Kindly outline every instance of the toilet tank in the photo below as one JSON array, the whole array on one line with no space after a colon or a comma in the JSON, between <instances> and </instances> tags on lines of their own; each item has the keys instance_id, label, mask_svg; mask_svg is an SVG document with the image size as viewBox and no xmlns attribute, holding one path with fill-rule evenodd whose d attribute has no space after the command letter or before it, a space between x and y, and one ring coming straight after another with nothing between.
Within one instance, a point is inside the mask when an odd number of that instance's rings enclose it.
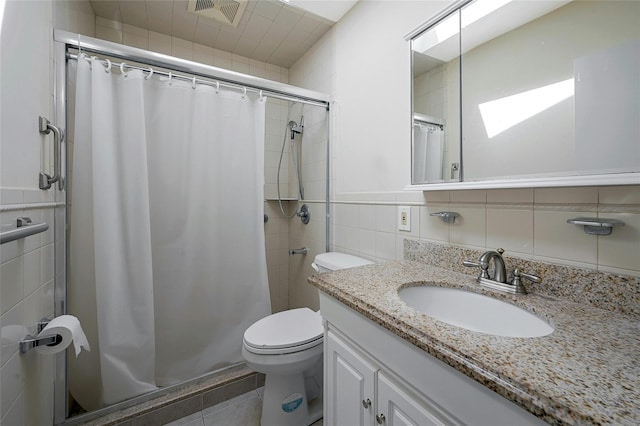
<instances>
[{"instance_id":1,"label":"toilet tank","mask_svg":"<svg viewBox=\"0 0 640 426\"><path fill-rule=\"evenodd\" d=\"M319 253L315 258L312 266L315 271L320 273L366 265L375 263L370 260L347 254L338 252Z\"/></svg>"}]
</instances>

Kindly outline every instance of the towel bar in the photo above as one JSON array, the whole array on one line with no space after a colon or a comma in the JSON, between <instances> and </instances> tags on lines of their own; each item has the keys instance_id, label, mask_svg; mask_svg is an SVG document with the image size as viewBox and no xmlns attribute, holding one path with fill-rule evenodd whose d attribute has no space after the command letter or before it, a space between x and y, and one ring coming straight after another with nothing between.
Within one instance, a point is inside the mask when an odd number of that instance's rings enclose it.
<instances>
[{"instance_id":1,"label":"towel bar","mask_svg":"<svg viewBox=\"0 0 640 426\"><path fill-rule=\"evenodd\" d=\"M17 219L17 227L8 231L4 231L0 233L0 244L2 244L43 232L47 231L49 227L48 223L43 223L31 224L31 219L27 217L21 217Z\"/></svg>"}]
</instances>

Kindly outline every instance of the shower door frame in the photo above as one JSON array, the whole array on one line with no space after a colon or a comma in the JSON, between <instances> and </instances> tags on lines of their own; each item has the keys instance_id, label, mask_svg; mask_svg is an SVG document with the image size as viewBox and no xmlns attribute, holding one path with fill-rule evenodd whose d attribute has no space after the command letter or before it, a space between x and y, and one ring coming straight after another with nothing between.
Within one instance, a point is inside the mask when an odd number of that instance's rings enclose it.
<instances>
[{"instance_id":1,"label":"shower door frame","mask_svg":"<svg viewBox=\"0 0 640 426\"><path fill-rule=\"evenodd\" d=\"M270 80L141 49L123 45L61 30L54 29L53 38L54 57L53 94L53 102L56 122L62 127L63 134L67 135L67 71L68 49L75 49L99 55L112 57L207 78L260 91L268 97L325 107L327 111L326 156L326 164L325 225L326 229L325 248L329 252L330 242L330 192L331 102L330 95ZM69 258L67 239L67 231L69 227L67 210L68 206L65 188L65 208L60 210L62 214L56 213L55 229L56 241L56 274L54 290L55 316L67 314L67 270ZM55 355L54 408L53 421L55 425L62 423L68 418L68 394L66 350ZM68 145L65 138L64 151L62 167L64 179L68 176ZM109 406L100 410L107 410L114 406Z\"/></svg>"}]
</instances>

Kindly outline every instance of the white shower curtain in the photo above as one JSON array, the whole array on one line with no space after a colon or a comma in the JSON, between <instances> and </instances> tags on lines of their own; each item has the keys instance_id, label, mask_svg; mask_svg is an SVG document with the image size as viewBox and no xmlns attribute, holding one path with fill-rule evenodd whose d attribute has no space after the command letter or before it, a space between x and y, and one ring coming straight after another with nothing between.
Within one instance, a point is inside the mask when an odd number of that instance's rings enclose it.
<instances>
[{"instance_id":1,"label":"white shower curtain","mask_svg":"<svg viewBox=\"0 0 640 426\"><path fill-rule=\"evenodd\" d=\"M414 161L413 164L413 182L418 183L434 183L443 181L444 133L442 129L429 125L414 123L413 128L413 150Z\"/></svg>"},{"instance_id":2,"label":"white shower curtain","mask_svg":"<svg viewBox=\"0 0 640 426\"><path fill-rule=\"evenodd\" d=\"M95 325L97 335L91 343L99 350L94 363L77 364L70 390L85 409L98 408L241 361L242 334L249 325L270 312L263 227L264 99L209 87L154 76L147 81L141 71L128 70L126 75L107 71L102 61L79 59L77 69L75 132L71 193L70 270L70 300L75 296L93 299L73 302L81 321Z\"/></svg>"}]
</instances>

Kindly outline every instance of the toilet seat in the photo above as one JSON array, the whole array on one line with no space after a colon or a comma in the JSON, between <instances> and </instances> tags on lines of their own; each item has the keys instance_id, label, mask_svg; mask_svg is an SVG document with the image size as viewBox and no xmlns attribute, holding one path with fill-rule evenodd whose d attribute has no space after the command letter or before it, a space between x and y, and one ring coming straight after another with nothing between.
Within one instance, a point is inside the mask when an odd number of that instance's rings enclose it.
<instances>
[{"instance_id":1,"label":"toilet seat","mask_svg":"<svg viewBox=\"0 0 640 426\"><path fill-rule=\"evenodd\" d=\"M298 308L270 315L256 322L245 331L243 340L245 348L250 352L257 354L284 354L302 351L321 344L323 339L323 329L321 316L308 308Z\"/></svg>"}]
</instances>

